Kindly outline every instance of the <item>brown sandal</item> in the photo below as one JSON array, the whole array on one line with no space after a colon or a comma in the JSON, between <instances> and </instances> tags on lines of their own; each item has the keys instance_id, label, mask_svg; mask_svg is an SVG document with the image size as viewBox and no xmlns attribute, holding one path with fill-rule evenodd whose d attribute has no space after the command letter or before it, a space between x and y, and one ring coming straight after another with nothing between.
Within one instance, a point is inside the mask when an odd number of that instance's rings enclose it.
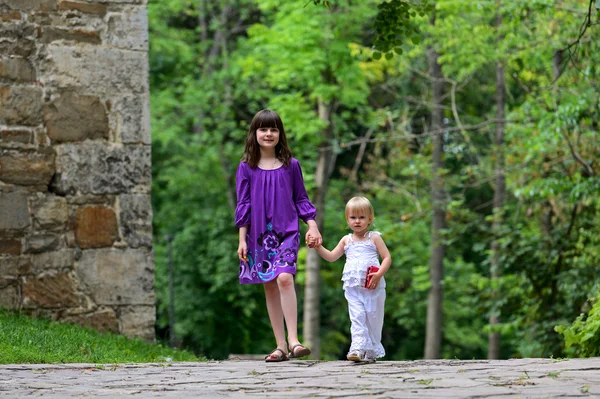
<instances>
[{"instance_id":1,"label":"brown sandal","mask_svg":"<svg viewBox=\"0 0 600 399\"><path fill-rule=\"evenodd\" d=\"M301 344L297 344L292 347L292 351L288 354L289 358L299 358L307 356L311 354L311 349L307 348ZM295 350L300 347L301 349Z\"/></svg>"},{"instance_id":2,"label":"brown sandal","mask_svg":"<svg viewBox=\"0 0 600 399\"><path fill-rule=\"evenodd\" d=\"M288 356L285 353L282 349L278 348L275 348L270 354L265 357L265 361L268 362L280 362L289 360ZM281 355L278 354L280 353Z\"/></svg>"}]
</instances>

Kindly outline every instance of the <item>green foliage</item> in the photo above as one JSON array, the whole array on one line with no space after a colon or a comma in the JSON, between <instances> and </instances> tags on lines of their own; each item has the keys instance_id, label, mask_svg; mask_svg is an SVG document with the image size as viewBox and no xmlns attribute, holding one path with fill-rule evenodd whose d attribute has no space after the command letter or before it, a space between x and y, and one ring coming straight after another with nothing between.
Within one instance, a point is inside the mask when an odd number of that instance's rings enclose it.
<instances>
[{"instance_id":1,"label":"green foliage","mask_svg":"<svg viewBox=\"0 0 600 399\"><path fill-rule=\"evenodd\" d=\"M415 18L424 17L429 14L432 14L435 7L433 3L426 2L412 2L405 0L392 0L383 2L378 5L378 13L374 25L376 33L375 37L373 41L373 45L376 50L372 55L375 60L380 59L383 53L387 60L393 59L394 52L400 56L403 52L403 47L409 40L415 45L421 44L422 35L419 29L419 24L415 22Z\"/></svg>"},{"instance_id":2,"label":"green foliage","mask_svg":"<svg viewBox=\"0 0 600 399\"><path fill-rule=\"evenodd\" d=\"M320 5L321 3L322 2L325 7L330 8L331 6L331 2L327 0L313 0L313 3L316 5Z\"/></svg>"},{"instance_id":3,"label":"green foliage","mask_svg":"<svg viewBox=\"0 0 600 399\"><path fill-rule=\"evenodd\" d=\"M494 283L486 281L491 236L485 232L479 235L469 234L469 219L449 226L448 257L452 258L462 238L476 237L474 248L462 253L466 258L475 260L482 275L480 279L483 310L491 304L499 306L501 325L497 327L503 338L503 356L559 356L565 349L553 327L577 316L580 307L594 291L597 279L593 271L596 266L597 239L583 238L589 227L599 222L593 197L596 177L582 171L569 146L575 146L583 159L590 160L597 156L598 146L590 143L596 138L595 129L589 127L590 122L597 119L597 91L588 79L588 75L569 68L554 87L549 86L553 79L551 64L557 49L565 47L577 30L579 17L567 11L555 9L550 1L519 1L496 3L451 1L436 2L436 25L422 28L428 32L428 42L438 50L444 73L454 87L471 87L465 91L457 89L455 103L463 125L478 124L495 117L493 103L496 64L504 65L507 82L506 169L507 194L503 215L504 224L496 237L501 246L500 257L502 277ZM447 183L453 192L464 197L451 208L465 215L465 207L481 214L480 223L491 223L490 202L483 200L492 196L486 182L492 174L496 155L485 136L461 131L461 136L448 136L446 146ZM482 104L473 114L467 104ZM580 50L590 55L594 44ZM471 195L477 193L480 200L473 202ZM460 180L453 180L459 170L461 174ZM541 46L531 46L527 43L545 43ZM583 239L587 246L576 245ZM454 111L447 116L454 121Z\"/></svg>"},{"instance_id":4,"label":"green foliage","mask_svg":"<svg viewBox=\"0 0 600 399\"><path fill-rule=\"evenodd\" d=\"M136 339L129 339L121 335L101 333L89 328L39 319L33 319L17 313L0 309L0 364L43 363L93 363L97 364L114 363L161 362L182 361L196 361L203 360L186 351L182 351Z\"/></svg>"},{"instance_id":5,"label":"green foliage","mask_svg":"<svg viewBox=\"0 0 600 399\"><path fill-rule=\"evenodd\" d=\"M417 45L421 43L422 37L418 24L414 20L434 13L435 5L427 0L420 1L404 0L387 0L380 2L377 6L378 13L373 24L375 34L371 45L374 50L372 56L374 60L380 60L384 56L386 60L391 60L395 54L402 55L404 51L403 46L410 40L412 44ZM329 0L312 0L315 5L323 4L326 8L331 8L332 4Z\"/></svg>"},{"instance_id":6,"label":"green foliage","mask_svg":"<svg viewBox=\"0 0 600 399\"><path fill-rule=\"evenodd\" d=\"M320 132L326 127L326 123L318 118L317 107L318 101L352 110L361 107L365 102L368 91L364 73L349 47L359 39L365 18L372 14L370 0L352 7L339 5L329 14L314 8L300 8L293 2L285 3L273 10L271 25L255 24L248 29L249 39L243 42L239 51L246 55L238 59L245 85L252 88L250 96L268 107L278 110L289 132L292 150L303 153L321 142ZM343 126L348 123L348 119L359 115L345 114L335 117L339 119L334 126L340 135L344 133ZM264 0L257 3L266 8L270 3Z\"/></svg>"},{"instance_id":7,"label":"green foliage","mask_svg":"<svg viewBox=\"0 0 600 399\"><path fill-rule=\"evenodd\" d=\"M568 355L576 357L591 357L600 355L600 300L597 300L587 315L581 314L571 325L565 326L556 326L555 330L563 336L565 340L565 344Z\"/></svg>"},{"instance_id":8,"label":"green foliage","mask_svg":"<svg viewBox=\"0 0 600 399\"><path fill-rule=\"evenodd\" d=\"M368 195L376 209L375 229L381 231L394 259L387 279L386 319L383 334L388 359L415 359L423 356L429 273L431 216L430 187L431 177L430 94L426 48L437 49L445 78L444 116L445 120L443 177L446 189L447 227L443 233L445 246L443 357L476 358L486 357L489 312L497 311L502 323L493 328L502 335L502 357L582 355L593 352L592 339L583 340L595 327L596 310L585 318L577 318L598 291L597 267L600 262L600 200L598 128L600 115L597 81L600 74L599 43L586 36L577 47L577 62L555 57L577 35L587 0L571 0L568 7L558 7L550 0L495 2L440 0L433 3L400 1L327 2L329 7L313 7L310 1L247 0L204 2L185 0L151 1L149 7L153 145L153 198L159 334L166 335L168 326L168 261L165 234L174 234L176 334L187 348L212 358L224 358L231 353L268 353L274 345L261 286L240 286L237 280L237 231L233 225L234 175L250 119L258 109L272 107L282 115L294 157L300 159L309 192L314 186L318 146L332 146L337 157L325 205L324 242L330 248L348 231L343 216L345 201L355 195ZM343 359L350 341L348 317L340 280L342 260L321 267L321 346L323 359ZM501 229L491 234L495 163L496 65L504 66L506 82L505 170L506 188ZM501 278L490 279L490 244L498 241ZM303 301L305 249L300 250L296 283L301 305ZM331 125L319 118L319 105L332 110ZM565 339L554 330L557 325L563 328ZM325 130L331 129L332 136L324 141ZM565 72L555 81L557 70Z\"/></svg>"}]
</instances>

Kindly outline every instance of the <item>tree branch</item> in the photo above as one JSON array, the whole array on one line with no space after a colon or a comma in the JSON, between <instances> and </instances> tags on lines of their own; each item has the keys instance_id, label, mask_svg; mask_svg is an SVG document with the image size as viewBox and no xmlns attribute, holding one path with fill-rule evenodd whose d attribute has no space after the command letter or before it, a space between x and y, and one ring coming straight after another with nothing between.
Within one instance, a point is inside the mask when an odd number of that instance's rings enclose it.
<instances>
[{"instance_id":1,"label":"tree branch","mask_svg":"<svg viewBox=\"0 0 600 399\"><path fill-rule=\"evenodd\" d=\"M457 110L456 101L456 89L457 83L454 81L452 81L451 96L451 105L453 114L459 130L469 149L473 154L476 158L477 164L480 164L481 162L478 151L472 143L469 135L462 124Z\"/></svg>"},{"instance_id":2,"label":"tree branch","mask_svg":"<svg viewBox=\"0 0 600 399\"><path fill-rule=\"evenodd\" d=\"M564 62L560 71L552 83L553 84L560 78L566 69L569 62L574 62L573 58L577 49L577 47L580 43L582 38L586 32L588 28L592 26L591 17L592 19L592 14L593 4L595 0L589 0L588 10L584 18L578 37L573 42L569 43L567 47L561 50L568 53L568 59Z\"/></svg>"},{"instance_id":3,"label":"tree branch","mask_svg":"<svg viewBox=\"0 0 600 399\"><path fill-rule=\"evenodd\" d=\"M358 170L362 162L366 148L368 140L369 140L375 128L370 128L362 141L357 155L355 161L351 174L351 177L353 181L357 182Z\"/></svg>"},{"instance_id":4,"label":"tree branch","mask_svg":"<svg viewBox=\"0 0 600 399\"><path fill-rule=\"evenodd\" d=\"M432 137L441 133L449 133L459 131L461 130L459 128L449 127L434 130L421 134L411 134L405 131L403 136L395 136L384 138L376 138L367 140L368 143L383 142L391 142L401 140L410 140L428 137ZM499 122L508 123L514 123L519 121L506 119L500 120L493 118L478 124L462 126L464 130L478 130L491 124L495 124ZM360 144L364 141L364 138L360 138L346 143L340 143L340 148L347 149ZM326 146L319 149L322 151L331 149L333 146Z\"/></svg>"},{"instance_id":5,"label":"tree branch","mask_svg":"<svg viewBox=\"0 0 600 399\"><path fill-rule=\"evenodd\" d=\"M574 159L583 166L586 171L590 176L594 176L595 174L595 170L585 161L574 147L569 138L567 132L564 131L562 132L569 147L571 153Z\"/></svg>"}]
</instances>

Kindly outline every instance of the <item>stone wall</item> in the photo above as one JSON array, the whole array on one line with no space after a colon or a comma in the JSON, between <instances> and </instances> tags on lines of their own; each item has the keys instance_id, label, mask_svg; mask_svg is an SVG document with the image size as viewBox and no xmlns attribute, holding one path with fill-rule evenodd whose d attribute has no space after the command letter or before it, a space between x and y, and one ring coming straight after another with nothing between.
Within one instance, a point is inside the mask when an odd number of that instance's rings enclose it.
<instances>
[{"instance_id":1,"label":"stone wall","mask_svg":"<svg viewBox=\"0 0 600 399\"><path fill-rule=\"evenodd\" d=\"M146 0L0 0L0 307L19 309L33 315L74 322L104 330L153 340L155 315L150 191L151 179L147 17Z\"/></svg>"}]
</instances>

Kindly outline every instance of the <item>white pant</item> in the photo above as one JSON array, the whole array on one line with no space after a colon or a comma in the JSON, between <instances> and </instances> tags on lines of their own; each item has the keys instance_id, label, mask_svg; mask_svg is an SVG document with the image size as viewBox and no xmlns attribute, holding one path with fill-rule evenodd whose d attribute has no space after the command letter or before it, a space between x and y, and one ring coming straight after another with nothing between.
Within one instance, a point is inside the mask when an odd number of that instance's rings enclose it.
<instances>
[{"instance_id":1,"label":"white pant","mask_svg":"<svg viewBox=\"0 0 600 399\"><path fill-rule=\"evenodd\" d=\"M373 291L362 287L357 286L355 287L347 287L345 291L345 297L348 303L348 307L351 324L351 331L352 343L349 352L360 350L365 351L370 358L377 358L385 356L385 351L381 343L382 331L384 316L384 307L386 295L385 288L379 287Z\"/></svg>"}]
</instances>

